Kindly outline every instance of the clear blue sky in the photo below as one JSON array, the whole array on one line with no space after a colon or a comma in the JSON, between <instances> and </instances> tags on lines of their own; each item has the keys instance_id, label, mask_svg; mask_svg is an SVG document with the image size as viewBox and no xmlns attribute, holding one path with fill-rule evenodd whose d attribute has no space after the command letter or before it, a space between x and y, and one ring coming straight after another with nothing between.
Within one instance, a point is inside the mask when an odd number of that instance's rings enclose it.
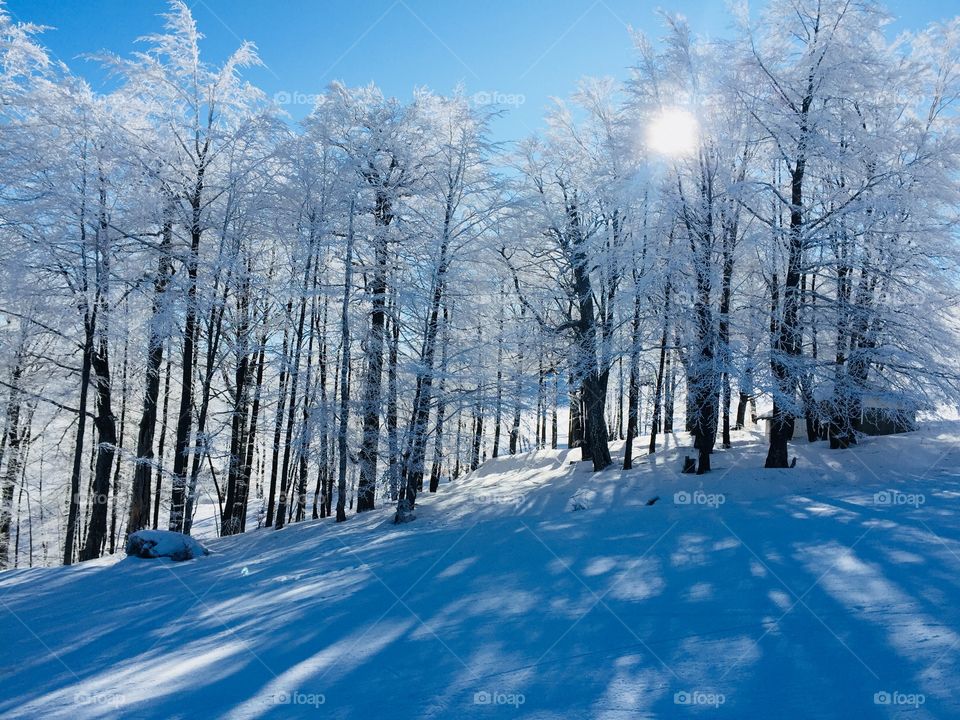
<instances>
[{"instance_id":1,"label":"clear blue sky","mask_svg":"<svg viewBox=\"0 0 960 720\"><path fill-rule=\"evenodd\" d=\"M205 37L203 49L207 57L219 62L243 39L254 41L267 68L251 71L249 78L272 96L285 92L291 99L319 92L334 78L353 86L374 81L388 93L407 98L414 87L423 85L445 93L462 81L470 94L480 92L525 98L494 128L500 139L517 139L537 128L550 96L568 96L583 75L624 77L633 57L627 24L658 36L660 29L658 7L686 15L695 31L707 35L723 35L728 24L722 0L364 0L187 0ZM7 0L7 6L17 19L51 26L42 39L55 55L96 85L103 79L95 64L77 58L105 48L126 55L137 37L161 29L159 15L167 6L162 0ZM916 28L960 13L958 0L891 0L887 6L900 18L894 29ZM286 106L294 118L305 115L309 104Z\"/></svg>"}]
</instances>

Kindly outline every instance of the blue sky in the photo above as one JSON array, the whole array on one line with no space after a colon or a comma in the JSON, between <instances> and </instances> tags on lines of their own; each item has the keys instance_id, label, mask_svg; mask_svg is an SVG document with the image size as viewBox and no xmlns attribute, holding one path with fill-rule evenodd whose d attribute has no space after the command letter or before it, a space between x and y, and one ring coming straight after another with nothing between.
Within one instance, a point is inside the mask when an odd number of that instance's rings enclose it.
<instances>
[{"instance_id":1,"label":"blue sky","mask_svg":"<svg viewBox=\"0 0 960 720\"><path fill-rule=\"evenodd\" d=\"M205 38L203 49L209 59L222 60L243 38L255 42L267 68L251 71L249 78L272 96L303 100L335 79L354 85L375 81L388 93L406 98L416 85L446 92L462 81L470 94L481 92L512 103L510 113L494 127L499 140L517 139L537 129L550 96L568 96L583 75L624 77L633 57L627 24L657 36L660 26L657 11L661 7L686 16L697 33L722 36L728 26L723 0L466 0L222 0L188 0ZM7 0L7 6L17 19L52 26L43 39L54 54L97 85L103 78L96 65L77 56L105 49L128 54L138 36L159 30L166 3L161 0ZM956 0L893 0L887 5L898 18L895 29L917 28L960 13ZM294 118L309 111L308 103L286 105Z\"/></svg>"}]
</instances>

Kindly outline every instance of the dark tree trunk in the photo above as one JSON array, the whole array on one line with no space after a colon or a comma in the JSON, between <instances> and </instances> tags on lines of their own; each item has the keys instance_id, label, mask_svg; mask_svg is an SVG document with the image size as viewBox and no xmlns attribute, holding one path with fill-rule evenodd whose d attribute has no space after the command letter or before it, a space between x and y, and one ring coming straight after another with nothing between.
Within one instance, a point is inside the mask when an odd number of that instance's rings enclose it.
<instances>
[{"instance_id":1,"label":"dark tree trunk","mask_svg":"<svg viewBox=\"0 0 960 720\"><path fill-rule=\"evenodd\" d=\"M356 512L371 510L375 508L380 418L383 356L385 333L388 256L387 229L393 217L390 198L378 191L374 213L375 227L375 261L369 290L372 300L371 327L366 346L367 372L364 383L362 403L363 429L359 460L360 473L357 494Z\"/></svg>"},{"instance_id":2,"label":"dark tree trunk","mask_svg":"<svg viewBox=\"0 0 960 720\"><path fill-rule=\"evenodd\" d=\"M234 399L231 417L231 437L226 489L226 493L221 520L221 535L231 535L239 533L243 514L243 503L245 499L242 485L243 468L246 462L246 439L248 415L250 352L248 339L250 328L250 290L248 282L244 282L237 298L237 306L238 326L236 332L237 362L234 374Z\"/></svg>"},{"instance_id":3,"label":"dark tree trunk","mask_svg":"<svg viewBox=\"0 0 960 720\"><path fill-rule=\"evenodd\" d=\"M496 391L494 415L494 431L491 458L498 458L501 433L502 416L503 380L503 333L504 329L503 310L502 304L504 299L501 296L501 306L499 316L499 328L497 342L497 364Z\"/></svg>"},{"instance_id":4,"label":"dark tree trunk","mask_svg":"<svg viewBox=\"0 0 960 720\"><path fill-rule=\"evenodd\" d=\"M797 159L791 170L791 197L787 271L783 291L783 313L774 341L771 356L771 369L776 391L774 397L769 449L765 464L767 468L789 468L788 443L793 435L795 422L793 406L796 397L797 377L795 363L802 353L800 319L800 286L804 239L803 234L804 185L808 134L808 118L813 102L814 76L811 70L806 92L799 109L799 132Z\"/></svg>"},{"instance_id":5,"label":"dark tree trunk","mask_svg":"<svg viewBox=\"0 0 960 720\"><path fill-rule=\"evenodd\" d=\"M572 372L568 376L569 425L568 426L568 448L572 449L583 446L583 425L581 415L581 405L580 394Z\"/></svg>"},{"instance_id":6,"label":"dark tree trunk","mask_svg":"<svg viewBox=\"0 0 960 720\"><path fill-rule=\"evenodd\" d=\"M620 440L625 440L623 417L624 417L623 408L625 395L629 392L626 388L624 375L622 357L618 359L618 388L616 410L617 408L615 437Z\"/></svg>"},{"instance_id":7,"label":"dark tree trunk","mask_svg":"<svg viewBox=\"0 0 960 720\"><path fill-rule=\"evenodd\" d=\"M398 435L398 362L400 335L398 298L394 289L390 306L390 340L388 352L388 383L386 423L388 452L387 465L388 482L391 500L395 503L399 499L401 476L401 462ZM422 491L422 462L421 469L416 475L417 491ZM426 410L429 414L429 402Z\"/></svg>"},{"instance_id":8,"label":"dark tree trunk","mask_svg":"<svg viewBox=\"0 0 960 720\"><path fill-rule=\"evenodd\" d=\"M442 239L434 278L430 304L421 351L421 369L418 374L415 395L407 435L407 441L401 464L401 492L394 521L400 523L412 520L417 493L422 490L429 418L434 376L434 362L437 338L440 330L440 310L446 287L446 276L448 268L448 245L453 213L452 198L448 195ZM443 349L442 372L446 370L446 338ZM430 486L432 492L437 491L432 476ZM444 326L447 319L447 309L444 305ZM443 408L439 407L437 412L442 416Z\"/></svg>"},{"instance_id":9,"label":"dark tree trunk","mask_svg":"<svg viewBox=\"0 0 960 720\"><path fill-rule=\"evenodd\" d=\"M219 275L214 282L213 295L215 299L206 320L206 341L205 363L200 385L200 402L195 434L196 442L187 487L183 518L182 533L191 534L196 500L196 490L202 463L209 458L210 445L207 433L207 426L214 376L219 368L218 357L219 346L222 336L223 320L229 288L225 282L219 295ZM223 497L218 486L217 493L221 514L223 509Z\"/></svg>"},{"instance_id":10,"label":"dark tree trunk","mask_svg":"<svg viewBox=\"0 0 960 720\"><path fill-rule=\"evenodd\" d=\"M336 509L336 522L346 521L346 506L348 447L347 441L349 410L350 329L349 324L349 308L353 278L354 212L354 206L351 202L346 248L344 283L344 290L341 311L341 344L339 378L339 425L337 435L338 463L338 495Z\"/></svg>"},{"instance_id":11,"label":"dark tree trunk","mask_svg":"<svg viewBox=\"0 0 960 720\"><path fill-rule=\"evenodd\" d=\"M753 395L754 390L753 383L753 370L752 366L748 365L743 374L740 380L740 385L737 408L735 429L741 430L745 427L746 421L746 412L749 405L752 408L754 404ZM756 424L755 412L751 412L751 423Z\"/></svg>"},{"instance_id":12,"label":"dark tree trunk","mask_svg":"<svg viewBox=\"0 0 960 720\"><path fill-rule=\"evenodd\" d=\"M97 430L98 440L90 519L83 549L80 554L81 561L97 558L102 554L107 532L107 518L111 476L116 450L116 427L115 418L112 411L109 363L106 340L102 338L99 349L92 356L92 366L96 377L97 399L97 414L94 421Z\"/></svg>"},{"instance_id":13,"label":"dark tree trunk","mask_svg":"<svg viewBox=\"0 0 960 720\"><path fill-rule=\"evenodd\" d=\"M640 394L639 366L640 352L641 296L639 290L634 294L634 305L631 332L632 339L628 373L628 399L627 424L623 466L624 470L632 469L633 449L634 440L638 433L639 404Z\"/></svg>"},{"instance_id":14,"label":"dark tree trunk","mask_svg":"<svg viewBox=\"0 0 960 720\"><path fill-rule=\"evenodd\" d=\"M170 393L170 388L172 369L172 362L167 361L165 373L160 437L158 442L156 475L153 508L152 529L158 529L161 500L162 482L164 470L164 455L167 435ZM170 356L170 345L168 340L167 353Z\"/></svg>"},{"instance_id":15,"label":"dark tree trunk","mask_svg":"<svg viewBox=\"0 0 960 720\"><path fill-rule=\"evenodd\" d=\"M581 391L583 406L583 420L585 424L584 447L589 454L595 472L602 470L612 464L609 449L605 415L605 408L609 367L597 367L597 325L593 295L586 258L582 246L577 241L576 261L574 265L575 289L579 304L579 321L577 326L578 346L582 374Z\"/></svg>"},{"instance_id":16,"label":"dark tree trunk","mask_svg":"<svg viewBox=\"0 0 960 720\"><path fill-rule=\"evenodd\" d=\"M723 356L722 377L721 381L722 389L721 409L722 413L722 435L721 442L724 449L731 449L730 424L730 408L732 397L731 392L730 369L732 362L732 355L730 347L730 339L729 318L731 306L733 263L732 247L736 239L728 237L732 232L735 236L736 231L735 227L725 234L721 297L719 311L719 344Z\"/></svg>"},{"instance_id":17,"label":"dark tree trunk","mask_svg":"<svg viewBox=\"0 0 960 720\"><path fill-rule=\"evenodd\" d=\"M247 431L246 444L243 462L237 484L235 511L239 516L240 532L244 532L246 528L247 509L252 471L260 408L267 336L263 335L260 339L258 353L255 360L256 366L256 380L253 403L250 415L249 427Z\"/></svg>"},{"instance_id":18,"label":"dark tree trunk","mask_svg":"<svg viewBox=\"0 0 960 720\"><path fill-rule=\"evenodd\" d=\"M298 457L297 502L293 519L297 522L304 520L306 515L308 474L308 460L311 452L314 425L313 414L316 392L314 385L313 368L314 345L317 341L319 314L317 300L320 290L319 275L320 255L318 251L314 264L312 284L310 293L311 301L308 348L301 422L300 440L298 444Z\"/></svg>"},{"instance_id":19,"label":"dark tree trunk","mask_svg":"<svg viewBox=\"0 0 960 720\"><path fill-rule=\"evenodd\" d=\"M665 367L664 402L663 427L662 429L664 434L672 434L674 430L675 400L675 395L676 377L673 366L673 353L668 350L666 354Z\"/></svg>"},{"instance_id":20,"label":"dark tree trunk","mask_svg":"<svg viewBox=\"0 0 960 720\"><path fill-rule=\"evenodd\" d=\"M746 415L746 409L750 399L749 395L741 390L739 394L736 418L735 430L741 430L745 427Z\"/></svg>"},{"instance_id":21,"label":"dark tree trunk","mask_svg":"<svg viewBox=\"0 0 960 720\"><path fill-rule=\"evenodd\" d=\"M163 360L164 338L166 334L164 315L166 309L165 296L171 270L170 251L172 243L172 221L168 219L163 226L159 260L154 282L154 291L147 349L146 384L138 435L135 467L131 490L131 496L127 532L131 533L147 527L150 522L151 479L154 468L154 452L153 445L157 421L157 414L160 386L160 368ZM169 380L169 363L167 376Z\"/></svg>"},{"instance_id":22,"label":"dark tree trunk","mask_svg":"<svg viewBox=\"0 0 960 720\"><path fill-rule=\"evenodd\" d=\"M476 470L479 466L481 462L481 448L483 433L483 423L484 423L482 402L478 400L474 410L473 439L470 467L471 471ZM478 398L481 390L478 387Z\"/></svg>"},{"instance_id":23,"label":"dark tree trunk","mask_svg":"<svg viewBox=\"0 0 960 720\"><path fill-rule=\"evenodd\" d=\"M326 494L330 472L329 445L329 411L327 391L328 343L327 335L329 299L324 295L323 322L320 332L320 344L318 359L321 433L317 480L313 501L313 519L327 516L327 503Z\"/></svg>"},{"instance_id":24,"label":"dark tree trunk","mask_svg":"<svg viewBox=\"0 0 960 720\"><path fill-rule=\"evenodd\" d=\"M665 294L665 313L660 345L660 354L654 394L654 403L648 454L654 454L656 450L657 434L661 426L661 416L663 400L668 384L665 374L669 372L667 345L669 325L670 286L668 282ZM666 422L664 422L664 433L668 432L666 428Z\"/></svg>"},{"instance_id":25,"label":"dark tree trunk","mask_svg":"<svg viewBox=\"0 0 960 720\"><path fill-rule=\"evenodd\" d=\"M11 375L9 399L6 410L6 430L3 440L3 454L7 462L0 498L0 570L9 567L9 547L14 489L20 478L22 434L21 429L21 386L22 371L21 352L18 351Z\"/></svg>"},{"instance_id":26,"label":"dark tree trunk","mask_svg":"<svg viewBox=\"0 0 960 720\"><path fill-rule=\"evenodd\" d=\"M93 356L95 351L93 345L95 328L93 319L87 311L84 318L85 337L80 382L79 412L71 478L69 509L64 548L63 565L72 565L76 532L80 508L80 483L83 465L84 442L87 416L86 408Z\"/></svg>"},{"instance_id":27,"label":"dark tree trunk","mask_svg":"<svg viewBox=\"0 0 960 720\"><path fill-rule=\"evenodd\" d=\"M118 506L121 488L121 460L126 421L128 381L128 340L125 338L122 365L121 398L121 408L120 423L115 456L115 462L111 503L111 518L109 538L109 554L115 554L118 535L117 523L118 519ZM129 322L129 314L125 312L125 321Z\"/></svg>"},{"instance_id":28,"label":"dark tree trunk","mask_svg":"<svg viewBox=\"0 0 960 720\"><path fill-rule=\"evenodd\" d=\"M285 416L286 400L290 360L289 351L289 329L292 313L292 299L286 304L286 322L284 328L284 336L282 348L281 371L279 376L278 403L275 419L272 450L270 483L268 491L265 527L270 527L274 524L276 491L277 487L279 461L281 450L281 442L283 434L283 421Z\"/></svg>"},{"instance_id":29,"label":"dark tree trunk","mask_svg":"<svg viewBox=\"0 0 960 720\"><path fill-rule=\"evenodd\" d=\"M204 184L204 154L201 158L197 173L197 181L190 199L191 213L191 246L187 262L188 284L187 308L184 326L180 399L174 451L173 482L168 530L179 532L184 530L187 474L193 415L193 393L195 350L198 334L197 309L199 252L203 229L201 215Z\"/></svg>"},{"instance_id":30,"label":"dark tree trunk","mask_svg":"<svg viewBox=\"0 0 960 720\"><path fill-rule=\"evenodd\" d=\"M553 373L553 386L552 407L551 430L551 449L558 449L558 413L559 391L559 372L555 369Z\"/></svg>"},{"instance_id":31,"label":"dark tree trunk","mask_svg":"<svg viewBox=\"0 0 960 720\"><path fill-rule=\"evenodd\" d=\"M444 459L444 431L446 408L446 400L445 385L446 377L449 335L446 329L449 319L447 306L445 303L443 314L443 335L441 349L441 355L440 376L438 386L438 399L436 413L436 429L433 459L429 488L429 492L437 492L441 478Z\"/></svg>"},{"instance_id":32,"label":"dark tree trunk","mask_svg":"<svg viewBox=\"0 0 960 720\"><path fill-rule=\"evenodd\" d=\"M298 321L295 331L293 347L294 351L288 380L290 387L289 393L290 397L287 412L286 439L280 476L279 496L274 519L274 528L281 529L285 526L288 507L288 496L291 480L290 461L293 448L294 428L298 403L299 372L307 312L307 296L310 291L311 273L315 259L315 238L311 222L310 239L308 250L308 256L302 282Z\"/></svg>"},{"instance_id":33,"label":"dark tree trunk","mask_svg":"<svg viewBox=\"0 0 960 720\"><path fill-rule=\"evenodd\" d=\"M462 413L458 408L457 417L457 431L455 445L455 463L452 476L454 480L459 477L461 468L461 453L462 427L463 423L462 418Z\"/></svg>"}]
</instances>

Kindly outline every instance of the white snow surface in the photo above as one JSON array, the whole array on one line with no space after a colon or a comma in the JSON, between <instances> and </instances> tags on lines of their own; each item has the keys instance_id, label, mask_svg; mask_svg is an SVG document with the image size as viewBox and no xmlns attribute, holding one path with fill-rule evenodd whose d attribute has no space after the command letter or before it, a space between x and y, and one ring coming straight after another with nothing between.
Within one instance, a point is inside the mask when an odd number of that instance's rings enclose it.
<instances>
[{"instance_id":1,"label":"white snow surface","mask_svg":"<svg viewBox=\"0 0 960 720\"><path fill-rule=\"evenodd\" d=\"M791 450L800 460L793 470L762 470L764 446L760 435L738 434L733 450L716 452L709 476L680 475L681 447L637 458L635 470L592 473L575 451L543 451L489 461L478 471L419 497L416 521L395 527L389 506L346 521L311 521L209 542L213 555L181 563L106 559L65 568L16 570L0 574L0 717L9 718L687 718L948 718L960 715L960 423L939 423L900 437L872 438L848 452L798 441Z\"/></svg>"}]
</instances>

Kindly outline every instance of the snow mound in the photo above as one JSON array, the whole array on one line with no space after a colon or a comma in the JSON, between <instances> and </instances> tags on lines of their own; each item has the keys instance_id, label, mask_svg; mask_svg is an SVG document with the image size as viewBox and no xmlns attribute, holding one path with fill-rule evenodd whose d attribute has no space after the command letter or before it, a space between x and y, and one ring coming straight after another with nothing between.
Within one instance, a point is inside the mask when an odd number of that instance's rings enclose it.
<instances>
[{"instance_id":1,"label":"snow mound","mask_svg":"<svg viewBox=\"0 0 960 720\"><path fill-rule=\"evenodd\" d=\"M598 494L595 490L587 488L581 488L569 498L567 505L567 511L574 512L588 510L597 502Z\"/></svg>"},{"instance_id":2,"label":"snow mound","mask_svg":"<svg viewBox=\"0 0 960 720\"><path fill-rule=\"evenodd\" d=\"M208 549L192 537L177 532L157 530L142 530L129 535L126 547L126 555L149 559L163 557L168 557L175 561L189 560L211 554Z\"/></svg>"}]
</instances>

